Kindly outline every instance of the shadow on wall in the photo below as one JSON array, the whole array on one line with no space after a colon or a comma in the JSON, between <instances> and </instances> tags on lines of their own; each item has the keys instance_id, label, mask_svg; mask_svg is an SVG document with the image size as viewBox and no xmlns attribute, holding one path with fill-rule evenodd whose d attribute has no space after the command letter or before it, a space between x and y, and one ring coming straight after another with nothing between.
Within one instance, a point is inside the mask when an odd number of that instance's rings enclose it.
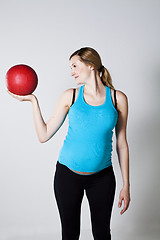
<instances>
[{"instance_id":1,"label":"shadow on wall","mask_svg":"<svg viewBox=\"0 0 160 240\"><path fill-rule=\"evenodd\" d=\"M139 103L139 108L141 108L140 116L134 117L134 121L135 125L133 127L134 131L132 135L133 157L132 161L133 171L131 168L132 176L133 176L132 183L132 192L131 200L132 208L134 208L134 213L132 221L134 231L145 237L145 239L154 239L158 240L160 235L160 186L159 188L160 176L159 172L160 170L160 147L159 143L160 129L160 112L159 95L160 83L159 81L160 77L159 66L156 70L154 66L151 73L151 76L147 76L151 79L146 79L146 83L143 88L139 90L139 96L142 96ZM141 236L141 240L144 238Z\"/></svg>"}]
</instances>

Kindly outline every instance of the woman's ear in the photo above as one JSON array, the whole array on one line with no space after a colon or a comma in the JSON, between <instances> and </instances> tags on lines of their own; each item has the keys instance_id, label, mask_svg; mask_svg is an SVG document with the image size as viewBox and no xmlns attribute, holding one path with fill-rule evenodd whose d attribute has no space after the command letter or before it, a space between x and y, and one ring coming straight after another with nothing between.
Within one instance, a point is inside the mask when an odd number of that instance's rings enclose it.
<instances>
[{"instance_id":1,"label":"woman's ear","mask_svg":"<svg viewBox=\"0 0 160 240\"><path fill-rule=\"evenodd\" d=\"M89 67L91 71L95 69L94 68L93 66L89 66Z\"/></svg>"}]
</instances>

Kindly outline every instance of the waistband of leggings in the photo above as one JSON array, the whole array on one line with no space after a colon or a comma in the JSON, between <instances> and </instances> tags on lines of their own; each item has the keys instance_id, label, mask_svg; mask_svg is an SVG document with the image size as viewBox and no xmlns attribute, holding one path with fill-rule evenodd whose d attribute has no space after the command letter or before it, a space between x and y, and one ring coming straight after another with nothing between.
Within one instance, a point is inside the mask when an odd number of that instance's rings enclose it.
<instances>
[{"instance_id":1,"label":"waistband of leggings","mask_svg":"<svg viewBox=\"0 0 160 240\"><path fill-rule=\"evenodd\" d=\"M58 161L57 160L56 166L59 166L64 168L72 174L77 176L84 177L88 177L101 175L101 174L113 171L113 166L111 165L101 170L96 172L97 173L89 174L79 174L75 172L66 166L67 165L62 164Z\"/></svg>"}]
</instances>

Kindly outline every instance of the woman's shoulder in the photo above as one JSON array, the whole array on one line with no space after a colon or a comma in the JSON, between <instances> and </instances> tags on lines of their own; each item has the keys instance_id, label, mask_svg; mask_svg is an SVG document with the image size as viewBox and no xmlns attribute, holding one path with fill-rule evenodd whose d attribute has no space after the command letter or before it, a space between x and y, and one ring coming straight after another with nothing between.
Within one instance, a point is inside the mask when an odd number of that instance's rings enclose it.
<instances>
[{"instance_id":1,"label":"woman's shoulder","mask_svg":"<svg viewBox=\"0 0 160 240\"><path fill-rule=\"evenodd\" d=\"M74 89L75 89L75 96L78 92L80 87L78 88L73 88L69 88L64 91L64 94L69 98L71 98L73 95Z\"/></svg>"},{"instance_id":2,"label":"woman's shoulder","mask_svg":"<svg viewBox=\"0 0 160 240\"><path fill-rule=\"evenodd\" d=\"M80 86L79 88L69 88L65 90L64 91L63 93L65 97L67 106L70 107L71 106L73 97L73 93L74 89L75 89L75 101L78 95L78 93Z\"/></svg>"},{"instance_id":3,"label":"woman's shoulder","mask_svg":"<svg viewBox=\"0 0 160 240\"><path fill-rule=\"evenodd\" d=\"M123 91L115 89L116 91L116 96L117 104L117 108L118 110L122 110L122 109L126 108L126 107L128 104L128 97L127 96ZM114 89L111 89L112 95L113 97L114 93Z\"/></svg>"},{"instance_id":4,"label":"woman's shoulder","mask_svg":"<svg viewBox=\"0 0 160 240\"><path fill-rule=\"evenodd\" d=\"M123 91L119 90L116 89L116 95L119 99L123 101L123 100L127 99L127 96Z\"/></svg>"}]
</instances>

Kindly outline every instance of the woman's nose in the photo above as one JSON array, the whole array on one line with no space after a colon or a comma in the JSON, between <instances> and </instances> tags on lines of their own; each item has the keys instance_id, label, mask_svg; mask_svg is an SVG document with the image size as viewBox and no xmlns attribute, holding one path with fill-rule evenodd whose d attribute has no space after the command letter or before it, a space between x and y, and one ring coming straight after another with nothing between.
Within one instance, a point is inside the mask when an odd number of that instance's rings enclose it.
<instances>
[{"instance_id":1,"label":"woman's nose","mask_svg":"<svg viewBox=\"0 0 160 240\"><path fill-rule=\"evenodd\" d=\"M75 71L71 71L71 76L74 76L75 75Z\"/></svg>"}]
</instances>

